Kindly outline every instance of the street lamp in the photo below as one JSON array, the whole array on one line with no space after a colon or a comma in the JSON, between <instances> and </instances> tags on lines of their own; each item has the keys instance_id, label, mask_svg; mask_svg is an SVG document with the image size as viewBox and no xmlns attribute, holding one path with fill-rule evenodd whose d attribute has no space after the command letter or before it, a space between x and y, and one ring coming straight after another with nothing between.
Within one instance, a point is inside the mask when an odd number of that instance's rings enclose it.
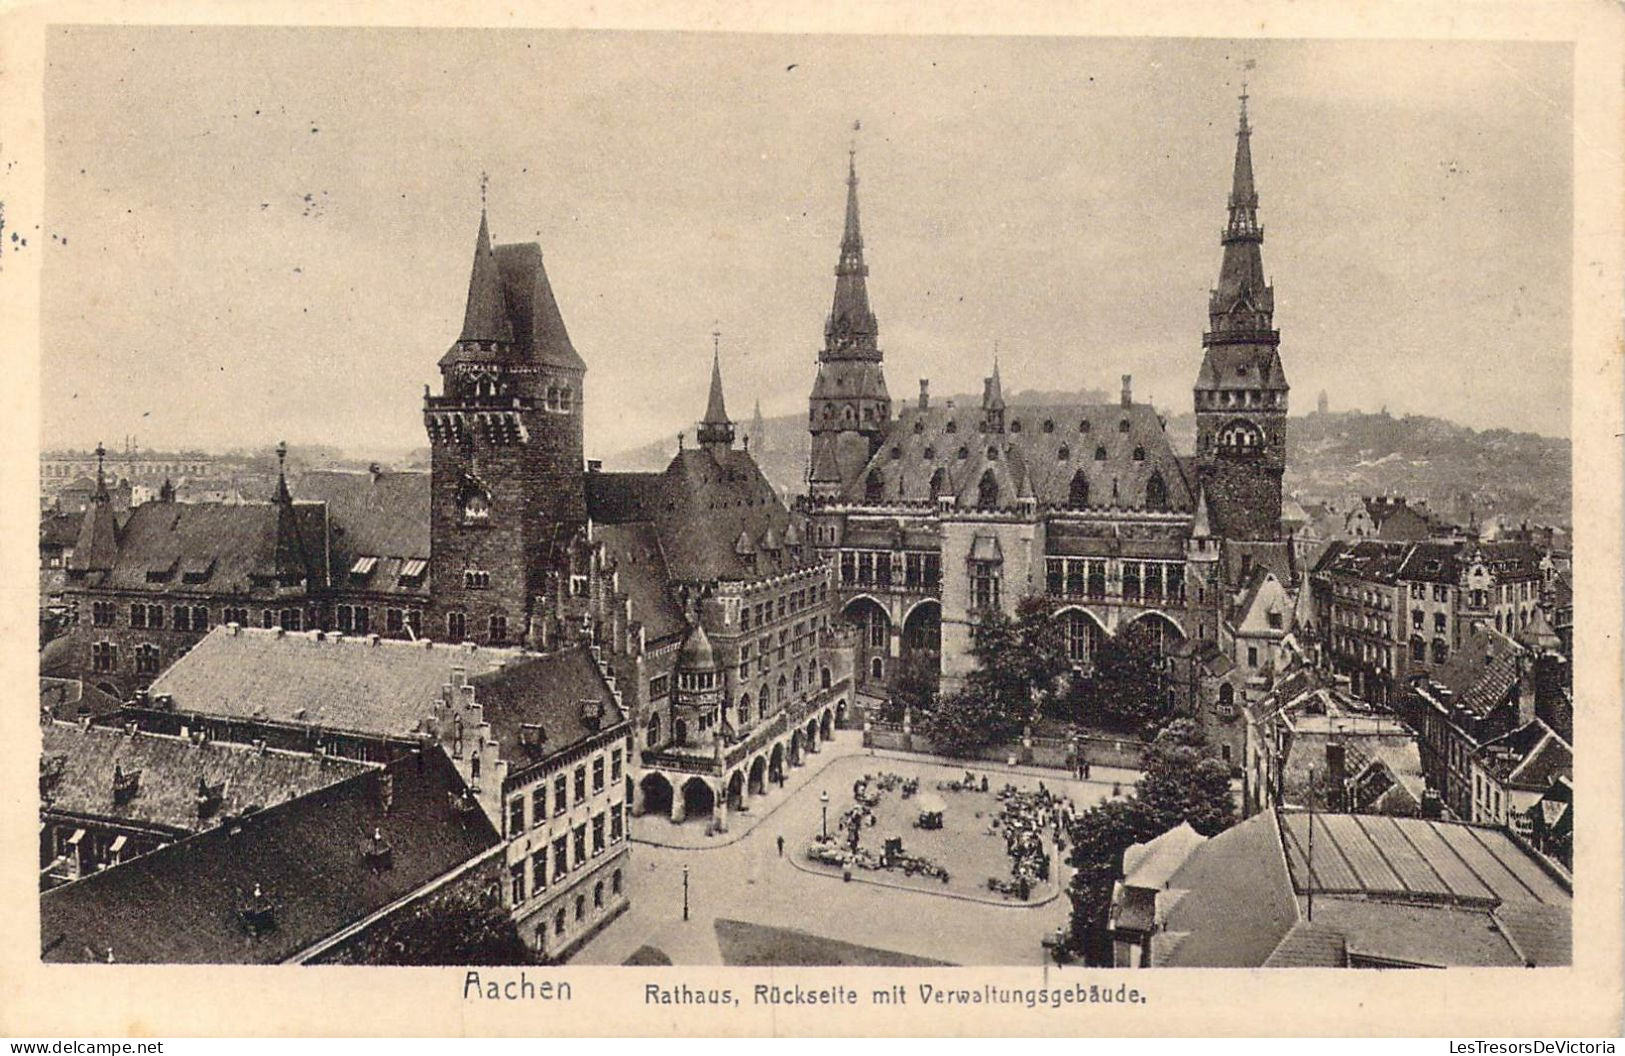
<instances>
[{"instance_id":1,"label":"street lamp","mask_svg":"<svg viewBox=\"0 0 1625 1056\"><path fill-rule=\"evenodd\" d=\"M829 795L826 789L820 792L819 799L822 810L822 822L821 831L823 840L827 841L828 836L827 831L827 816L829 800Z\"/></svg>"},{"instance_id":2,"label":"street lamp","mask_svg":"<svg viewBox=\"0 0 1625 1056\"><path fill-rule=\"evenodd\" d=\"M686 862L682 868L683 890L683 919L685 922L689 920L690 913L689 904L689 868Z\"/></svg>"}]
</instances>

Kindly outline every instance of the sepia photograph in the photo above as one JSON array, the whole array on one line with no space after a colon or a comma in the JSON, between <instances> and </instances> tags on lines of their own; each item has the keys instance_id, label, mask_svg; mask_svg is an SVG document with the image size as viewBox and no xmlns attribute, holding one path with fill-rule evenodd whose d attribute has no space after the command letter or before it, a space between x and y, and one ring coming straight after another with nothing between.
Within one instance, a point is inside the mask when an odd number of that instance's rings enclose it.
<instances>
[{"instance_id":1,"label":"sepia photograph","mask_svg":"<svg viewBox=\"0 0 1625 1056\"><path fill-rule=\"evenodd\" d=\"M38 269L37 950L39 965L137 966L435 966L461 1001L503 998L521 977L567 999L578 967L635 973L637 1008L750 1002L770 974L700 982L676 969L1025 968L1026 984L950 975L897 1002L1137 1002L1154 969L1568 968L1576 963L1575 891L1617 875L1578 876L1576 817L1619 820L1619 802L1577 802L1576 755L1613 769L1619 746L1576 714L1618 710L1618 670L1576 671L1576 582L1618 579L1618 555L1577 548L1576 507L1595 486L1576 477L1576 58L1572 41L955 34L67 23L44 26L42 213L0 212L0 270Z\"/></svg>"}]
</instances>

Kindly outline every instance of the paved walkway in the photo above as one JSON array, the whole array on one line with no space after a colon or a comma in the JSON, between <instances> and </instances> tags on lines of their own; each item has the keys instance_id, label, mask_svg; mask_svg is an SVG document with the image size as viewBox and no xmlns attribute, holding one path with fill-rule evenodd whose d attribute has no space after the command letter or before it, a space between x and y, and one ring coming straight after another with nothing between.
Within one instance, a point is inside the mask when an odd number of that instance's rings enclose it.
<instances>
[{"instance_id":1,"label":"paved walkway","mask_svg":"<svg viewBox=\"0 0 1625 1056\"><path fill-rule=\"evenodd\" d=\"M655 946L676 965L714 965L722 963L713 924L720 918L805 931L827 938L959 964L1010 965L1045 963L1041 938L1066 924L1071 904L1064 896L1040 906L983 904L919 891L837 881L799 870L777 853L777 836L785 836L785 855L793 854L821 824L820 791L829 791L832 806L850 799L852 771L863 772L863 763L835 766L836 761L869 755L857 731L840 731L808 765L790 774L786 787L759 799L764 806L751 812L749 825L690 845L654 844L649 837L669 837L679 827L659 818L636 819L628 881L631 906L572 959L575 964L622 964L639 946ZM1092 782L1076 782L1055 770L1018 768L1019 777L1042 780L1082 808L1111 797L1111 780L1119 780L1126 795L1137 773L1095 768ZM931 780L948 779L967 770L1015 777L1010 767L973 765L904 753L875 751L874 758L910 764L908 769L927 772ZM689 920L683 921L685 865L687 869ZM1058 878L1063 889L1071 875L1064 865Z\"/></svg>"}]
</instances>

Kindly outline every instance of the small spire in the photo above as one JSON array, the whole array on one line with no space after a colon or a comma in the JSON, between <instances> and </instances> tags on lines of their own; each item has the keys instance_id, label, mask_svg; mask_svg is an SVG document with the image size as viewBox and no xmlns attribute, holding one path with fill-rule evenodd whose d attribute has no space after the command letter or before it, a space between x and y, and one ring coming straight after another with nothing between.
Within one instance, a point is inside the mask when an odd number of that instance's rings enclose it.
<instances>
[{"instance_id":1,"label":"small spire","mask_svg":"<svg viewBox=\"0 0 1625 1056\"><path fill-rule=\"evenodd\" d=\"M707 408L698 430L698 439L703 447L731 447L735 434L734 427L726 412L720 364L720 329L713 329L713 364Z\"/></svg>"},{"instance_id":2,"label":"small spire","mask_svg":"<svg viewBox=\"0 0 1625 1056\"><path fill-rule=\"evenodd\" d=\"M279 464L279 477L276 494L276 502L291 503L291 493L288 486L285 473L285 467L287 452L287 446L285 440L279 442L275 450Z\"/></svg>"},{"instance_id":3,"label":"small spire","mask_svg":"<svg viewBox=\"0 0 1625 1056\"><path fill-rule=\"evenodd\" d=\"M459 340L466 342L506 342L514 339L499 269L492 248L484 199L484 178L482 174L482 209L470 279L463 326Z\"/></svg>"},{"instance_id":4,"label":"small spire","mask_svg":"<svg viewBox=\"0 0 1625 1056\"><path fill-rule=\"evenodd\" d=\"M102 443L98 442L95 452L97 459L96 490L93 498L100 499L108 499L106 486L104 466L106 451Z\"/></svg>"}]
</instances>

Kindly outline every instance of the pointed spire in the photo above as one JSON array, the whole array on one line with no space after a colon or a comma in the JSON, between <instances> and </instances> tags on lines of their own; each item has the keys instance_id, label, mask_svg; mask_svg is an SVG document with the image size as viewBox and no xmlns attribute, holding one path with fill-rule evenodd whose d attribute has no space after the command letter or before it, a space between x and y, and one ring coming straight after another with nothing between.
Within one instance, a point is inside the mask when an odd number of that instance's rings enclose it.
<instances>
[{"instance_id":1,"label":"pointed spire","mask_svg":"<svg viewBox=\"0 0 1625 1056\"><path fill-rule=\"evenodd\" d=\"M707 406L704 418L700 423L697 436L702 447L709 448L718 447L726 449L731 447L735 437L734 425L726 413L720 363L720 330L713 330L713 365Z\"/></svg>"},{"instance_id":2,"label":"pointed spire","mask_svg":"<svg viewBox=\"0 0 1625 1056\"><path fill-rule=\"evenodd\" d=\"M878 359L877 323L869 305L866 284L868 270L864 260L857 194L858 180L855 168L855 144L850 148L845 221L839 259L835 272L837 280L832 310L826 324L826 346L824 358L853 358ZM854 122L854 133L861 126Z\"/></svg>"},{"instance_id":3,"label":"pointed spire","mask_svg":"<svg viewBox=\"0 0 1625 1056\"><path fill-rule=\"evenodd\" d=\"M1221 239L1224 248L1219 281L1210 298L1210 344L1239 341L1254 341L1272 336L1273 292L1265 278L1261 252L1264 231L1258 220L1258 204L1250 146L1251 132L1247 107L1248 95L1244 84L1240 99L1238 130L1231 191L1227 203L1227 221Z\"/></svg>"},{"instance_id":4,"label":"pointed spire","mask_svg":"<svg viewBox=\"0 0 1625 1056\"><path fill-rule=\"evenodd\" d=\"M482 175L482 208L460 341L507 342L514 340L498 265L492 249L484 203L484 179Z\"/></svg>"},{"instance_id":5,"label":"pointed spire","mask_svg":"<svg viewBox=\"0 0 1625 1056\"><path fill-rule=\"evenodd\" d=\"M1004 409L1005 405L1002 393L1002 386L997 348L997 342L995 342L993 369L992 375L988 380L986 405L991 409Z\"/></svg>"},{"instance_id":6,"label":"pointed spire","mask_svg":"<svg viewBox=\"0 0 1625 1056\"><path fill-rule=\"evenodd\" d=\"M275 501L284 504L291 504L292 500L291 493L287 483L285 472L285 465L287 453L287 446L285 441L280 441L276 449L279 466L279 475L277 487L275 494Z\"/></svg>"},{"instance_id":7,"label":"pointed spire","mask_svg":"<svg viewBox=\"0 0 1625 1056\"><path fill-rule=\"evenodd\" d=\"M110 501L110 496L106 486L104 464L106 452L104 446L99 442L95 451L97 458L96 488L92 498L96 501Z\"/></svg>"},{"instance_id":8,"label":"pointed spire","mask_svg":"<svg viewBox=\"0 0 1625 1056\"><path fill-rule=\"evenodd\" d=\"M117 528L110 495L107 489L104 470L105 448L99 443L97 447L97 487L85 512L69 565L69 570L90 572L111 570L117 557Z\"/></svg>"}]
</instances>

